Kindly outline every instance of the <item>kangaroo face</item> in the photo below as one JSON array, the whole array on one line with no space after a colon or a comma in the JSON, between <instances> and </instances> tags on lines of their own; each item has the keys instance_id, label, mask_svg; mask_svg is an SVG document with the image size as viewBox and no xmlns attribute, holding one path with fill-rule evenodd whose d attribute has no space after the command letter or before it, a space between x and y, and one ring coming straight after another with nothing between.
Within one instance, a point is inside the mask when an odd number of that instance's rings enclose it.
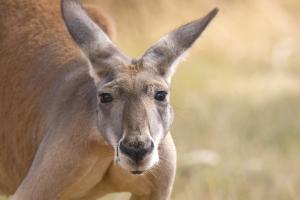
<instances>
[{"instance_id":1,"label":"kangaroo face","mask_svg":"<svg viewBox=\"0 0 300 200\"><path fill-rule=\"evenodd\" d=\"M158 148L165 135L168 133L173 120L173 112L169 102L170 85L171 79L178 63L216 14L218 10L214 9L207 15L203 18L180 27L171 32L162 38L155 44L147 50L141 58L137 59L133 59L122 53L105 34L88 16L77 1L63 1L62 8L64 19L67 27L71 35L82 51L84 56L89 64L89 71L91 76L94 80L97 90L97 96L98 102L97 109L97 122L99 131L105 138L115 149L115 161L125 169L135 174L141 173L152 168L159 160Z\"/></svg>"},{"instance_id":2,"label":"kangaroo face","mask_svg":"<svg viewBox=\"0 0 300 200\"><path fill-rule=\"evenodd\" d=\"M115 160L123 167L133 172L142 172L151 168L159 160L158 153L158 147L160 142L168 132L173 119L173 114L172 109L169 103L169 85L164 79L150 71L131 72L130 76L127 72L120 73L113 79L100 81L97 86L98 88L98 126L100 131L109 143L114 146L116 151Z\"/></svg>"}]
</instances>

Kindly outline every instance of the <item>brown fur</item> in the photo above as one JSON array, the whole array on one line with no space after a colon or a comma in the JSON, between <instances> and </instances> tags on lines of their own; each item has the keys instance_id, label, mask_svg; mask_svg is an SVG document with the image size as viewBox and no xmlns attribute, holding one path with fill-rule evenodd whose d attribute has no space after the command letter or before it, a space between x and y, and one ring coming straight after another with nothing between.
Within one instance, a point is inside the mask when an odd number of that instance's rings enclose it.
<instances>
[{"instance_id":1,"label":"brown fur","mask_svg":"<svg viewBox=\"0 0 300 200\"><path fill-rule=\"evenodd\" d=\"M67 34L60 16L60 12L59 1L36 1L32 0L16 1L2 1L0 5L0 28L1 32L0 41L0 85L1 89L0 102L0 119L1 123L0 134L1 138L0 153L0 181L1 191L7 194L12 194L20 184L28 171L39 144L43 138L45 127L42 123L45 119L40 110L39 106L42 101L41 95L49 86L59 72L63 70L64 65L79 56L79 52L75 48ZM31 76L34 72L37 76Z\"/></svg>"},{"instance_id":2,"label":"brown fur","mask_svg":"<svg viewBox=\"0 0 300 200\"><path fill-rule=\"evenodd\" d=\"M78 49L70 37L61 16L60 0L12 0L1 2L0 7L0 137L0 193L6 195L12 195L18 190L13 199L32 199L94 199L109 192L118 191L129 191L135 194L132 198L145 198L158 199L150 194L153 187L159 179L153 177L160 169L155 170L149 175L141 177L132 175L116 166L111 167L113 159L113 149L105 143L103 139L96 129L96 124L92 123L95 116L94 110L95 102L95 89L93 81L88 74L88 66L81 56ZM108 18L93 7L86 7L91 16L111 37L114 33ZM127 184L120 184L118 179L128 179ZM172 181L174 175L174 169L169 173ZM168 146L173 145L172 140L167 139ZM169 194L171 188L162 192ZM54 126L57 132L50 132ZM138 184L146 186L138 188Z\"/></svg>"},{"instance_id":3,"label":"brown fur","mask_svg":"<svg viewBox=\"0 0 300 200\"><path fill-rule=\"evenodd\" d=\"M59 1L32 0L16 1L1 1L0 8L0 31L1 29L0 46L0 118L1 123L0 134L1 141L0 150L0 192L7 194L12 194L20 184L28 171L39 144L43 138L46 129L45 124L40 123L46 120L44 116L41 112L42 97L59 74L68 69L68 64L74 60L80 60L80 55L78 50L68 35L61 17ZM113 34L110 20L102 13L97 13L96 9L89 6L87 10L91 16L99 22L102 20L101 26L108 30L108 34ZM31 75L36 73L36 77Z\"/></svg>"}]
</instances>

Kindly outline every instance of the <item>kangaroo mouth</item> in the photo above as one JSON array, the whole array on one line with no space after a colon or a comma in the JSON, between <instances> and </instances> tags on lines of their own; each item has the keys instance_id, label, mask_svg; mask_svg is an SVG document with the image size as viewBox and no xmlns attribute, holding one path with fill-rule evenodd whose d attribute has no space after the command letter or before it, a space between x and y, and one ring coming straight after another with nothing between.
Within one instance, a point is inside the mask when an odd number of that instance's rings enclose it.
<instances>
[{"instance_id":1,"label":"kangaroo mouth","mask_svg":"<svg viewBox=\"0 0 300 200\"><path fill-rule=\"evenodd\" d=\"M141 175L145 172L143 171L141 171L137 170L135 171L129 171L134 175Z\"/></svg>"}]
</instances>

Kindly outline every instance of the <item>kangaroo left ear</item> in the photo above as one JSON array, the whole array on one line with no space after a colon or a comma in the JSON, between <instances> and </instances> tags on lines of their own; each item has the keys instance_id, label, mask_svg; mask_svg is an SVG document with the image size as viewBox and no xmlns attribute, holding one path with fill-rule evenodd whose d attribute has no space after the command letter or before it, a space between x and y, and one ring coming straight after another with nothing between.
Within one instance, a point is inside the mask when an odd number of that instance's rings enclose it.
<instances>
[{"instance_id":1,"label":"kangaroo left ear","mask_svg":"<svg viewBox=\"0 0 300 200\"><path fill-rule=\"evenodd\" d=\"M192 45L205 29L218 12L218 8L215 8L204 17L200 19L194 21L180 27L171 32L162 38L154 45L148 49L141 59L142 65L146 68L152 68L162 76L169 82L170 82L172 76L176 69L176 67L179 62L185 54L185 53Z\"/></svg>"},{"instance_id":2,"label":"kangaroo left ear","mask_svg":"<svg viewBox=\"0 0 300 200\"><path fill-rule=\"evenodd\" d=\"M69 32L76 43L82 51L88 60L91 64L89 69L90 75L94 80L96 84L103 78L124 66L129 64L131 59L120 51L118 47L113 43L102 29L90 18L82 7L79 0L62 0L61 3L62 13L64 21Z\"/></svg>"}]
</instances>

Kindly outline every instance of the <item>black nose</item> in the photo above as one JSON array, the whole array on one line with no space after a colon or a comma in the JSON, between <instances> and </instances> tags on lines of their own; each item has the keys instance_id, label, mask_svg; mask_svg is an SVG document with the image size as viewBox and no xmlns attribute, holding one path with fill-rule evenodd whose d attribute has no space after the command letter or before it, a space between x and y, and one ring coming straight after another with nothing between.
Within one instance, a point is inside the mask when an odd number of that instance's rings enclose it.
<instances>
[{"instance_id":1,"label":"black nose","mask_svg":"<svg viewBox=\"0 0 300 200\"><path fill-rule=\"evenodd\" d=\"M129 157L137 162L142 161L145 156L153 151L154 147L154 145L152 141L150 139L149 142L137 141L132 141L128 142L125 140L124 140L120 142L120 150Z\"/></svg>"}]
</instances>

